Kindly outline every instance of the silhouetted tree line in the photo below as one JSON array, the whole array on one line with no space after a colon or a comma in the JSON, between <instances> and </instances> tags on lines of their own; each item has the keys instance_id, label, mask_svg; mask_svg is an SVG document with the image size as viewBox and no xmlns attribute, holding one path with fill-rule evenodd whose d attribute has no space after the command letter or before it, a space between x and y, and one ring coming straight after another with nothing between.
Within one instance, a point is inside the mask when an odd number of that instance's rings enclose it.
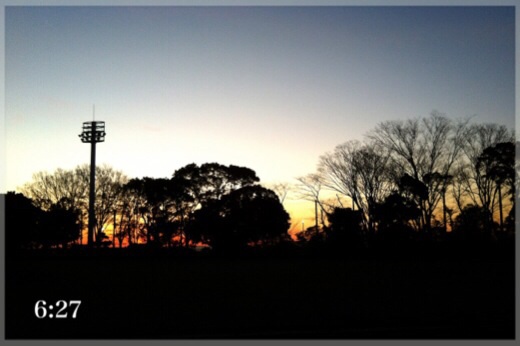
<instances>
[{"instance_id":1,"label":"silhouetted tree line","mask_svg":"<svg viewBox=\"0 0 520 346\"><path fill-rule=\"evenodd\" d=\"M235 251L250 245L272 244L288 239L289 216L273 191L258 185L259 179L254 171L248 168L231 165L226 166L214 162L200 165L190 164L176 171L170 179L149 177L128 179L121 173L107 166L96 167L96 216L95 239L98 246L109 245L122 247L125 242L130 246L141 243L154 247L192 246L199 243L206 244L218 251ZM82 243L82 230L86 224L85 220L88 213L88 166L82 166L70 171L58 169L54 174L38 173L34 175L34 181L24 186L23 190L28 197L22 194L10 192L6 196L9 245L18 248L66 247L74 243ZM111 223L113 240L108 239L105 229Z\"/></svg>"},{"instance_id":2,"label":"silhouetted tree line","mask_svg":"<svg viewBox=\"0 0 520 346\"><path fill-rule=\"evenodd\" d=\"M454 121L435 111L428 117L399 121L387 121L379 124L365 136L365 142L351 141L337 146L334 151L324 154L320 159L317 172L297 179L301 197L314 202L316 206L316 223L298 236L301 240L326 243L354 248L364 248L384 244L390 246L448 241L469 246L500 241L513 241L515 229L515 187L518 171L515 167L515 135L505 127L494 124L470 124L470 119ZM336 192L336 199L325 200L321 197L325 189Z\"/></svg>"},{"instance_id":3,"label":"silhouetted tree line","mask_svg":"<svg viewBox=\"0 0 520 346\"><path fill-rule=\"evenodd\" d=\"M65 247L71 242L75 240L79 237L81 230L78 213L67 206L67 201L63 199L52 205L46 210L36 207L32 200L20 193L8 192L6 196L6 241L9 248L32 248L39 247L43 248L58 247Z\"/></svg>"},{"instance_id":4,"label":"silhouetted tree line","mask_svg":"<svg viewBox=\"0 0 520 346\"><path fill-rule=\"evenodd\" d=\"M514 238L517 171L515 156L515 137L513 132L496 124L471 124L469 119L454 121L435 111L427 118L382 122L367 134L364 141L348 141L320 157L317 172L298 179L299 198L314 202L315 208L315 225L297 235L299 248L322 248L327 250L354 251L380 247L395 248L419 244L446 242L471 246L503 241L511 243ZM175 171L171 178L130 178L106 165L96 167L95 243L99 246L116 246L144 244L150 247L189 248L197 244L206 244L215 250L228 253L251 246L282 245L295 247L288 234L289 217L282 204L290 188L288 184L277 184L272 190L261 186L255 172L249 168L215 163L189 164ZM58 169L52 174L41 172L34 175L33 180L22 188L22 194L9 192L6 197L6 213L8 245L14 248L34 248L65 247L75 244L84 244L83 234L88 214L88 193L89 165L84 165L71 170ZM324 190L334 191L336 199L322 199ZM110 226L113 230L110 240L105 230Z\"/></svg>"}]
</instances>

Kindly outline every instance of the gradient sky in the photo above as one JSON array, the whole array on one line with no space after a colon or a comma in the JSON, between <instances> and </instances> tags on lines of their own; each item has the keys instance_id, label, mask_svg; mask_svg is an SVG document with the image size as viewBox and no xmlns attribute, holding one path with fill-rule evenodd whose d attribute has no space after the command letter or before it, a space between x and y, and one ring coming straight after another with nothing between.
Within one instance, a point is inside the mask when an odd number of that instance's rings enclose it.
<instances>
[{"instance_id":1,"label":"gradient sky","mask_svg":"<svg viewBox=\"0 0 520 346\"><path fill-rule=\"evenodd\" d=\"M263 183L286 181L314 172L320 155L348 140L359 139L381 121L427 116L434 108L454 118L475 115L474 122L493 122L515 128L515 13L513 7L6 7L5 12L5 68L6 190L11 191L30 181L33 173L72 167L89 162L90 148L78 138L83 121L92 121L93 103L96 109L96 120L106 121L106 142L98 145L97 164L106 163L132 177L170 177L175 170L189 163L215 162L245 166L255 170Z\"/></svg>"}]
</instances>

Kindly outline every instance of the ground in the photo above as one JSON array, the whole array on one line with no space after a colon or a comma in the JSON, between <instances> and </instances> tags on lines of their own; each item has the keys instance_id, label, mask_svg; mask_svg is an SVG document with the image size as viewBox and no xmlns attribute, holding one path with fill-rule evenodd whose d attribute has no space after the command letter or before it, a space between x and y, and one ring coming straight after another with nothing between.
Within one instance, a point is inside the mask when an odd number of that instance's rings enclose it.
<instances>
[{"instance_id":1,"label":"ground","mask_svg":"<svg viewBox=\"0 0 520 346\"><path fill-rule=\"evenodd\" d=\"M7 259L6 284L6 338L144 339L238 338L242 339L273 338L363 339L398 338L442 339L449 338L514 338L515 290L514 261L485 259L423 259L419 260L362 258L235 258L152 256L75 256L32 256ZM77 319L36 319L34 309L37 300L82 300Z\"/></svg>"}]
</instances>

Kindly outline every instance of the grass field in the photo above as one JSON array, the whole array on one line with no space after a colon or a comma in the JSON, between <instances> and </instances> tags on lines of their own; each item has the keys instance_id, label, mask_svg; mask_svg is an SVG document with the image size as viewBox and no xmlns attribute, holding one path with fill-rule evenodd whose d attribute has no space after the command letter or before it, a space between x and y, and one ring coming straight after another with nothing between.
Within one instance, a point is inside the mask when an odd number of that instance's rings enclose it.
<instances>
[{"instance_id":1,"label":"grass field","mask_svg":"<svg viewBox=\"0 0 520 346\"><path fill-rule=\"evenodd\" d=\"M246 339L273 338L394 339L514 338L515 300L514 261L496 260L421 260L270 258L231 259L204 257L180 258L170 257L84 257L67 258L50 256L8 259L6 275L6 338L131 339L208 339L235 338ZM77 319L36 319L34 309L37 300L45 300L50 303L60 300L82 300Z\"/></svg>"}]
</instances>

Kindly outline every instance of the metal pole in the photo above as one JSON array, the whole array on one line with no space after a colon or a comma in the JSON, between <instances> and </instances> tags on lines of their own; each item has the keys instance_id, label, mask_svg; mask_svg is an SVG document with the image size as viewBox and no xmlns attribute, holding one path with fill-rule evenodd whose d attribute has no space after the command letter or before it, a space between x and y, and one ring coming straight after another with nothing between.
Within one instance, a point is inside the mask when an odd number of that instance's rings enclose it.
<instances>
[{"instance_id":1,"label":"metal pole","mask_svg":"<svg viewBox=\"0 0 520 346\"><path fill-rule=\"evenodd\" d=\"M92 140L91 144L91 152L90 175L90 185L89 202L88 239L88 245L92 246L94 242L94 238L93 237L94 233L95 217L94 211L95 201L95 167L96 145L96 141ZM95 133L96 129L94 121L92 124L91 133L92 138L95 139Z\"/></svg>"},{"instance_id":2,"label":"metal pole","mask_svg":"<svg viewBox=\"0 0 520 346\"><path fill-rule=\"evenodd\" d=\"M104 122L102 121L83 122L83 131L79 136L83 143L90 143L91 145L90 181L89 202L88 232L88 246L91 247L94 245L94 228L96 224L95 209L95 173L96 167L95 163L96 159L96 142L103 142L106 134L104 130ZM96 240L100 241L99 234L96 236Z\"/></svg>"}]
</instances>

